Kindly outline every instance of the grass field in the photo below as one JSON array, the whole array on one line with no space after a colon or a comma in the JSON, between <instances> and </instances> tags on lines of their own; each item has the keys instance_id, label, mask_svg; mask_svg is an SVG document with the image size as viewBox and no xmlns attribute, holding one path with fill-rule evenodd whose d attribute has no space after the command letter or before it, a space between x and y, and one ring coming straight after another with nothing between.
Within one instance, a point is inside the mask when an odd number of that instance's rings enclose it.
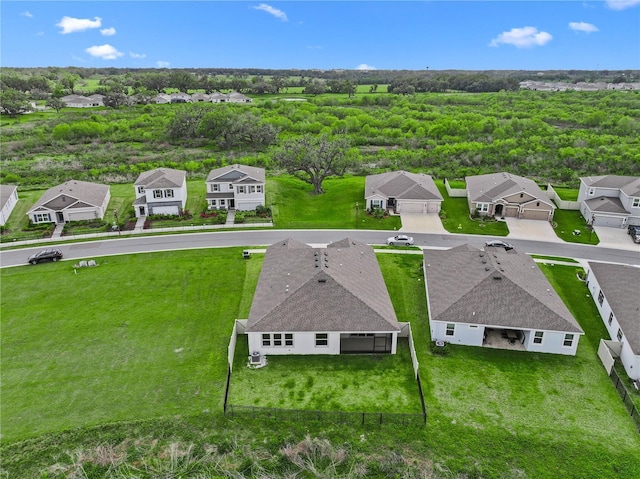
<instances>
[{"instance_id":1,"label":"grass field","mask_svg":"<svg viewBox=\"0 0 640 479\"><path fill-rule=\"evenodd\" d=\"M283 229L311 228L324 229L375 229L392 230L401 228L401 222L399 216L393 216L379 220L367 215L365 210L364 193L365 177L348 176L341 178L327 178L323 184L324 194L314 195L312 186L292 176L281 176L268 179L266 189L266 202L272 209L274 226ZM356 203L358 203L358 211L356 219Z\"/></svg>"},{"instance_id":2,"label":"grass field","mask_svg":"<svg viewBox=\"0 0 640 479\"><path fill-rule=\"evenodd\" d=\"M553 221L558 225L555 228L556 235L561 239L568 242L597 245L600 242L596 232L589 229L579 210L566 210L556 209L554 215ZM580 231L580 235L575 235L572 233L576 230Z\"/></svg>"},{"instance_id":3,"label":"grass field","mask_svg":"<svg viewBox=\"0 0 640 479\"><path fill-rule=\"evenodd\" d=\"M579 192L579 189L575 188L559 187L553 187L553 188L561 199L565 201L577 201Z\"/></svg>"}]
</instances>

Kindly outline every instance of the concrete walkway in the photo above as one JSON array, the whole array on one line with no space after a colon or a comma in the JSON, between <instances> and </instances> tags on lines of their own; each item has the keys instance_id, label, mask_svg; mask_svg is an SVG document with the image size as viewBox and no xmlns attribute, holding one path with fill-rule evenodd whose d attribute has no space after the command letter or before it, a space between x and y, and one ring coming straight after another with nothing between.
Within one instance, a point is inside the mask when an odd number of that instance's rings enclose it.
<instances>
[{"instance_id":1,"label":"concrete walkway","mask_svg":"<svg viewBox=\"0 0 640 479\"><path fill-rule=\"evenodd\" d=\"M235 210L227 210L227 216L225 226L230 227L234 225L235 219Z\"/></svg>"},{"instance_id":2,"label":"concrete walkway","mask_svg":"<svg viewBox=\"0 0 640 479\"><path fill-rule=\"evenodd\" d=\"M556 242L565 242L559 238L558 238L552 226L548 221L538 220L521 219L506 217L505 220L509 229L509 233L506 238L519 239L524 239L537 241Z\"/></svg>"},{"instance_id":3,"label":"concrete walkway","mask_svg":"<svg viewBox=\"0 0 640 479\"><path fill-rule=\"evenodd\" d=\"M134 228L134 232L138 233L142 232L144 228L144 224L146 220L146 216L140 216L137 220Z\"/></svg>"},{"instance_id":4,"label":"concrete walkway","mask_svg":"<svg viewBox=\"0 0 640 479\"><path fill-rule=\"evenodd\" d=\"M51 236L52 239L59 239L62 237L62 233L64 229L65 224L63 223L58 223L60 224L56 224L56 226Z\"/></svg>"},{"instance_id":5,"label":"concrete walkway","mask_svg":"<svg viewBox=\"0 0 640 479\"><path fill-rule=\"evenodd\" d=\"M406 213L401 215L402 226L399 231L406 233L441 233L445 234L448 233L443 226L440 218L437 213L419 214L414 213L412 214Z\"/></svg>"}]
</instances>

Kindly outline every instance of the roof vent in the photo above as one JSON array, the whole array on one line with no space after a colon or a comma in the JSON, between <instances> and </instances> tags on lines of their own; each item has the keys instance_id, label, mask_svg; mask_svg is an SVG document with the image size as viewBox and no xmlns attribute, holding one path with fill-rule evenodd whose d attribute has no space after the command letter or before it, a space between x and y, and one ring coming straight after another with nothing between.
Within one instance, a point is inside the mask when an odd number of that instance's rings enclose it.
<instances>
[{"instance_id":1,"label":"roof vent","mask_svg":"<svg viewBox=\"0 0 640 479\"><path fill-rule=\"evenodd\" d=\"M495 280L501 280L502 278L502 276L498 275L494 275L493 278Z\"/></svg>"},{"instance_id":2,"label":"roof vent","mask_svg":"<svg viewBox=\"0 0 640 479\"><path fill-rule=\"evenodd\" d=\"M319 281L317 282L321 283L325 283L327 282L326 278L321 278L317 280Z\"/></svg>"},{"instance_id":3,"label":"roof vent","mask_svg":"<svg viewBox=\"0 0 640 479\"><path fill-rule=\"evenodd\" d=\"M490 271L490 268L489 267L485 267L485 271Z\"/></svg>"},{"instance_id":4,"label":"roof vent","mask_svg":"<svg viewBox=\"0 0 640 479\"><path fill-rule=\"evenodd\" d=\"M486 264L488 262L486 260L482 260L482 264Z\"/></svg>"}]
</instances>

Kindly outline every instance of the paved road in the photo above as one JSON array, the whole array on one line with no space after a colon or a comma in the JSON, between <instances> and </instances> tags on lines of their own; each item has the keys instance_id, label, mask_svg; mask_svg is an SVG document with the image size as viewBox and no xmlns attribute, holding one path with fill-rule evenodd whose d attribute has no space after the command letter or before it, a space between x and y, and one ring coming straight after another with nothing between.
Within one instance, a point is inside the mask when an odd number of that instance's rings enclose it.
<instances>
[{"instance_id":1,"label":"paved road","mask_svg":"<svg viewBox=\"0 0 640 479\"><path fill-rule=\"evenodd\" d=\"M78 243L54 245L63 252L65 260L92 259L104 256L123 254L152 252L181 249L206 248L236 246L263 246L271 244L288 237L310 244L323 244L349 237L370 244L385 244L387 238L393 233L388 231L332 230L254 230L244 231L211 232L157 236L133 237ZM509 241L521 252L559 256L606 262L640 265L640 254L633 251L574 244L513 239ZM417 246L447 248L466 243L482 248L487 237L475 235L440 234L413 234ZM0 267L25 265L27 257L35 251L43 249L43 244L36 247L5 251L0 251Z\"/></svg>"}]
</instances>

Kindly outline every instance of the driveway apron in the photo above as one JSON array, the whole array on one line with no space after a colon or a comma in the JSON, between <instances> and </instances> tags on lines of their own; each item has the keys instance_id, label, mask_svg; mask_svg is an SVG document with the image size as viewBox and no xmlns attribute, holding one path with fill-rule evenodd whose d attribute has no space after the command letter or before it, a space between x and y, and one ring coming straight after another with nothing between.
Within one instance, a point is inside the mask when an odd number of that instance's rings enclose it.
<instances>
[{"instance_id":1,"label":"driveway apron","mask_svg":"<svg viewBox=\"0 0 640 479\"><path fill-rule=\"evenodd\" d=\"M554 229L548 221L538 220L519 219L510 217L506 217L505 220L509 229L509 233L507 238L518 239L523 239L539 241L558 242L563 242L555 233Z\"/></svg>"},{"instance_id":2,"label":"driveway apron","mask_svg":"<svg viewBox=\"0 0 640 479\"><path fill-rule=\"evenodd\" d=\"M437 213L419 214L406 213L401 215L402 226L399 230L404 233L447 233L443 226L440 218Z\"/></svg>"}]
</instances>

